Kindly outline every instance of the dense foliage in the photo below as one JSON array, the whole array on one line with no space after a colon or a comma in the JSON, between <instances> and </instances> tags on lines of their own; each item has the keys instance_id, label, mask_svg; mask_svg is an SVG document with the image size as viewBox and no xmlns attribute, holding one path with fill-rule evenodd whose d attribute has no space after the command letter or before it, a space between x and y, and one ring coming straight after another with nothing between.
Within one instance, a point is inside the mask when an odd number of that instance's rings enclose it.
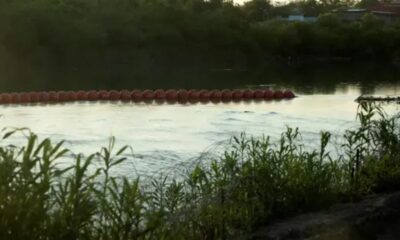
<instances>
[{"instance_id":1,"label":"dense foliage","mask_svg":"<svg viewBox=\"0 0 400 240\"><path fill-rule=\"evenodd\" d=\"M231 145L222 156L213 160L200 162L180 180L162 177L146 183L142 180L110 175L110 170L124 161L129 161L124 153L127 147L114 151L114 140L110 141L110 146L91 156L73 155L59 143L55 145L48 139L39 142L37 135L27 132L27 145L20 147L7 145L3 142L0 146L0 239L227 239L243 236L254 227L275 217L323 208L337 202L357 200L361 196L372 193L400 189L400 138L399 117L389 118L380 109L368 104L362 104L358 118L360 122L359 128L347 131L344 137L346 141L338 148L344 150L340 156L334 157L327 151L331 136L328 132L321 133L321 145L319 149L307 151L303 148L298 130L289 128L277 143L271 143L269 138L255 139L244 136L232 139ZM75 162L71 167L59 166L61 157L72 157ZM3 141L20 131L6 132Z\"/></svg>"},{"instance_id":2,"label":"dense foliage","mask_svg":"<svg viewBox=\"0 0 400 240\"><path fill-rule=\"evenodd\" d=\"M400 24L385 24L369 14L360 21L350 23L341 21L337 15L327 13L335 7L352 4L351 2L331 1L316 2L312 0L302 1L281 6L273 6L266 0L253 0L242 6L236 5L229 1L217 0L206 1L200 0L39 0L33 1L17 0L0 0L0 66L7 64L40 64L48 66L105 66L122 65L143 69L150 69L184 65L197 66L218 66L241 67L269 60L284 59L323 58L340 57L381 59L388 60L399 56ZM280 16L285 17L296 10L319 18L316 23L289 22L285 20L273 20Z\"/></svg>"}]
</instances>

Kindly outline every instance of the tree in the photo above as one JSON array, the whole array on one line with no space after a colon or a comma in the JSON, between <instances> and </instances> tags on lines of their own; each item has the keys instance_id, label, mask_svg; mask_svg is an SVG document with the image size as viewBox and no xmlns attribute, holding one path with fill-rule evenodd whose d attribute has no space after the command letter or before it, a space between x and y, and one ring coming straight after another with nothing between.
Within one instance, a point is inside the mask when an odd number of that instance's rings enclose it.
<instances>
[{"instance_id":1,"label":"tree","mask_svg":"<svg viewBox=\"0 0 400 240\"><path fill-rule=\"evenodd\" d=\"M253 21L263 21L267 19L269 17L272 6L269 1L270 0L252 0L250 1L245 3L244 8L244 10L249 19Z\"/></svg>"},{"instance_id":2,"label":"tree","mask_svg":"<svg viewBox=\"0 0 400 240\"><path fill-rule=\"evenodd\" d=\"M309 16L317 16L322 12L321 5L315 0L307 0L305 1L299 2L299 6L302 11L303 11L304 15Z\"/></svg>"},{"instance_id":3,"label":"tree","mask_svg":"<svg viewBox=\"0 0 400 240\"><path fill-rule=\"evenodd\" d=\"M377 0L361 0L357 5L358 7L363 8L368 8L373 6L379 3L379 1Z\"/></svg>"}]
</instances>

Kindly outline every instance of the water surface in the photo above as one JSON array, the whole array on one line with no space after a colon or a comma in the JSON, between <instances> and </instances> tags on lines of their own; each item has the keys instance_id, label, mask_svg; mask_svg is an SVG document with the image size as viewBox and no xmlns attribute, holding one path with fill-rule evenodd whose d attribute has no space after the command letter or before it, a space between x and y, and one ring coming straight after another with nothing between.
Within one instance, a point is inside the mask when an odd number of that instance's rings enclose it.
<instances>
[{"instance_id":1,"label":"water surface","mask_svg":"<svg viewBox=\"0 0 400 240\"><path fill-rule=\"evenodd\" d=\"M397 69L382 72L373 70L369 77L359 72L344 72L340 70L327 72L323 75L316 69L314 73L309 69L304 72L286 73L282 71L274 78L262 79L262 72L232 73L229 69L220 75L226 77L223 83L217 81L208 88L235 87L254 87L291 88L300 96L292 100L210 104L141 104L116 102L90 103L72 103L56 105L1 106L1 125L5 127L28 127L42 138L49 137L55 141L66 140L65 146L76 152L88 154L98 151L102 146L106 146L110 137L115 135L118 146L128 145L132 147L132 155L125 165L118 169L118 174L129 175L138 173L148 175L163 172L172 172L177 165L191 163L203 153L216 148L221 149L232 136L239 136L242 132L258 137L264 134L271 136L273 140L277 140L287 126L299 127L305 144L309 147L318 147L320 131L330 131L333 135L333 143L340 142L339 138L345 130L355 125L357 104L354 100L361 94L390 95L400 95L400 84L397 80ZM243 75L251 79L244 84L241 80L230 82L226 79ZM400 105L392 104L384 107L390 113L397 111ZM12 141L22 143L23 137L15 137ZM185 84L174 83L181 87ZM320 82L316 77L321 77ZM376 80L379 75L381 79ZM204 83L194 83L200 85Z\"/></svg>"}]
</instances>

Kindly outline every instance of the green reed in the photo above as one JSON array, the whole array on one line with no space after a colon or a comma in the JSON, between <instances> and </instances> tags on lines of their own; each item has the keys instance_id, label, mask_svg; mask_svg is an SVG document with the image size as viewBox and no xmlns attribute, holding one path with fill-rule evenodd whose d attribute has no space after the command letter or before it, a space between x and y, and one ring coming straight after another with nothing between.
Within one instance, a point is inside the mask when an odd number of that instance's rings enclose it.
<instances>
[{"instance_id":1,"label":"green reed","mask_svg":"<svg viewBox=\"0 0 400 240\"><path fill-rule=\"evenodd\" d=\"M361 102L358 115L359 127L345 132L345 142L341 147L343 154L334 158L327 149L331 139L331 133L322 132L319 150L304 150L298 129L288 128L277 142L271 142L270 137L256 138L248 137L244 134L231 139L230 144L222 155L208 162L200 162L180 180L162 177L141 181L140 177L130 178L110 174L111 170L127 160L127 147L115 150L115 139L111 138L109 146L92 155L75 155L63 147L63 142L54 144L50 139L40 141L36 135L25 129L14 130L4 133L3 140L17 133L26 135L26 144L22 146L7 145L4 141L0 147L0 239L219 239L242 238L257 225L267 223L275 218L307 211L322 209L339 202L353 201L367 194L400 189L400 129L397 116L389 118L379 106ZM66 159L75 161L69 167L65 167Z\"/></svg>"}]
</instances>

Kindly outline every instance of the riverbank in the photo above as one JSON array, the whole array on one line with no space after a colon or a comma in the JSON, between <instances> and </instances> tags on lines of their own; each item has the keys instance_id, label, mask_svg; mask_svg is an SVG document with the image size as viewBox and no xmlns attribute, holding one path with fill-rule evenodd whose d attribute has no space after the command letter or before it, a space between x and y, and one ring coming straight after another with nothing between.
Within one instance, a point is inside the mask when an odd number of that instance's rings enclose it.
<instances>
[{"instance_id":1,"label":"riverbank","mask_svg":"<svg viewBox=\"0 0 400 240\"><path fill-rule=\"evenodd\" d=\"M27 139L26 146L0 145L0 207L0 237L6 239L39 239L44 236L51 239L199 239L244 238L259 226L283 217L328 208L334 204L358 201L368 194L400 190L399 135L399 119L386 117L379 107L369 104L361 104L358 116L360 127L345 132L345 144L340 146L344 151L344 155L335 158L327 149L332 134L325 132L321 134L320 149L304 150L297 129L288 128L276 145L268 138L256 139L243 135L239 138L233 138L229 146L223 154L199 162L178 179L161 176L145 181L139 176L131 178L111 174L114 167L129 160L128 147L115 150L115 140L111 139L109 146L92 155L75 154L62 147L62 143L54 144L48 138L40 142L37 136L24 130L5 132L4 139L12 138L16 134L24 132ZM69 164L60 165L60 158L69 159Z\"/></svg>"},{"instance_id":2,"label":"riverbank","mask_svg":"<svg viewBox=\"0 0 400 240\"><path fill-rule=\"evenodd\" d=\"M247 239L282 240L306 239L321 240L332 240L336 239L349 240L365 240L369 239L386 240L395 240L400 238L400 232L398 228L400 216L400 192L384 194L377 194L365 197L361 201L353 203L343 204L333 206L326 211L304 214L287 219L278 220L267 226L261 227Z\"/></svg>"}]
</instances>

